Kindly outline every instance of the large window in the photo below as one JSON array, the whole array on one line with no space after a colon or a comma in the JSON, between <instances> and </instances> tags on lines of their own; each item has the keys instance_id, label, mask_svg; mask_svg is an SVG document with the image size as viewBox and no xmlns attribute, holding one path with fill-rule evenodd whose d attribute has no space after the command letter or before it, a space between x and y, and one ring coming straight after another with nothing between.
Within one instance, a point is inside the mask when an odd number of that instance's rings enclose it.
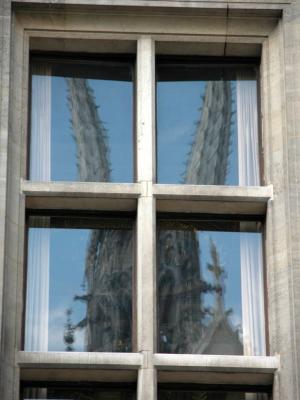
<instances>
[{"instance_id":1,"label":"large window","mask_svg":"<svg viewBox=\"0 0 300 400\"><path fill-rule=\"evenodd\" d=\"M156 340L159 352L170 353L257 355L265 354L264 306L261 222L226 217L225 208L219 218L198 214L195 220L176 220L170 212L165 219L158 218L157 243L157 300L157 304L158 332ZM31 215L28 220L27 288L24 349L28 351L132 351L132 336L136 337L137 326L132 325L132 309L139 305L132 304L133 250L132 223L100 218L89 209L89 216L69 215L67 209L59 214ZM48 181L133 182L133 148L138 149L139 143L133 144L133 61L127 57L80 58L76 57L55 58L34 56L31 65L31 103L30 180ZM260 185L257 109L257 65L253 64L216 62L189 58L176 60L158 58L156 65L157 157L158 183L233 185ZM145 231L140 231L136 242L144 240ZM190 211L187 204L182 214Z\"/></svg>"},{"instance_id":2,"label":"large window","mask_svg":"<svg viewBox=\"0 0 300 400\"><path fill-rule=\"evenodd\" d=\"M265 356L268 350L266 337L263 250L264 221L269 193L261 184L258 118L258 64L252 60L202 59L198 57L161 57L155 54L152 37L143 37L137 40L137 56L32 54L30 72L29 148L27 178L22 183L25 195L27 232L26 279L22 357L26 369L34 357L41 357L30 371L20 376L25 381L23 399L134 399L136 383L139 400L169 399L174 400L249 400L266 399L260 394L271 382L262 380L262 387L256 387L255 378L249 381L244 372L256 365L251 358L230 356ZM164 388L161 383L174 383L178 377L180 383L218 383L210 388ZM214 363L223 362L222 366L205 376L204 355ZM109 382L133 382L134 388L114 390L105 386ZM246 363L240 375L226 373L227 360L235 372L240 373L238 363ZM217 386L225 380L229 387L221 389ZM57 372L59 360L65 365ZM76 379L83 383L73 385ZM36 370L40 362L42 371Z\"/></svg>"}]
</instances>

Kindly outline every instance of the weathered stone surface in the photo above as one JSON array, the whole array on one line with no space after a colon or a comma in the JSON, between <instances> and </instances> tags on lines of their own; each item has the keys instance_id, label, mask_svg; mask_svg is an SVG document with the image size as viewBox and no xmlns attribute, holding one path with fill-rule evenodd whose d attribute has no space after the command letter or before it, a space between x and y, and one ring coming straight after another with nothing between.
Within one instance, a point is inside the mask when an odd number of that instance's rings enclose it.
<instances>
[{"instance_id":1,"label":"weathered stone surface","mask_svg":"<svg viewBox=\"0 0 300 400\"><path fill-rule=\"evenodd\" d=\"M262 45L261 81L262 140L265 184L274 186L273 198L258 190L262 203L268 203L266 218L266 277L270 355L280 355L280 367L275 377L273 389L275 400L300 400L300 180L300 1L274 0L215 1L127 0L21 0L17 1L1 0L0 5L0 343L1 347L0 396L1 400L17 400L19 396L19 368L15 355L21 348L23 293L24 192L21 196L21 179L25 177L27 131L28 72L28 36L35 36L38 49L47 48L47 37L53 38L47 49L74 51L74 46L67 47L72 38L94 40L93 51L97 53L97 42L104 38L116 43L121 39L126 39L126 45L116 48L116 52L126 48L131 52L136 48L134 43L138 38L137 86L138 93L137 142L138 185L132 185L122 194L122 187L116 186L110 191L119 199L137 199L132 207L137 207L137 351L142 353L141 367L136 354L131 361L121 357L120 365L134 363L134 368L139 368L137 383L138 400L155 400L157 374L152 355L156 352L155 259L155 195L167 200L169 195L184 201L185 195L175 188L152 188L155 177L154 39L162 42L157 47L163 53L173 41L181 43L168 52L176 54L184 49L185 54L256 56ZM68 196L94 196L98 188L105 197L105 186L75 188L68 186ZM166 362L185 379L186 360L179 355ZM190 190L186 195L198 202L201 195L209 196L209 188L204 192ZM21 4L28 8L11 19L11 6L16 11ZM237 201L243 196L251 202L253 193L238 193ZM63 36L66 40L62 47L56 48L55 44ZM277 17L285 6L284 14L278 24ZM65 187L55 187L53 197ZM85 17L77 11L84 5ZM222 193L227 196L234 200L234 193ZM89 14L88 4L95 11ZM108 362L99 359L99 366ZM257 371L250 364L248 368L253 372ZM145 16L139 16L140 6ZM199 40L204 45L194 47ZM33 187L35 197L39 187ZM43 197L48 188L41 189ZM45 5L39 13L38 5ZM169 16L171 8L176 15ZM111 6L104 11L101 6ZM36 8L30 12L33 2ZM54 6L60 6L54 13ZM46 12L49 5L51 13Z\"/></svg>"}]
</instances>

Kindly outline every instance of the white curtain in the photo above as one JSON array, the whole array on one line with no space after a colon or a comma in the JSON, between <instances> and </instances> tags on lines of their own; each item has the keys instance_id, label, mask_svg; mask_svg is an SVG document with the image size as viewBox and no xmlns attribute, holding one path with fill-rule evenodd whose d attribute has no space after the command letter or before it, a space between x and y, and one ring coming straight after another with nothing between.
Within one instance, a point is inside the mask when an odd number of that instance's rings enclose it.
<instances>
[{"instance_id":1,"label":"white curtain","mask_svg":"<svg viewBox=\"0 0 300 400\"><path fill-rule=\"evenodd\" d=\"M261 238L253 233L244 233L241 236L240 243L241 275L243 333L244 355L265 355L265 330L264 307L263 266L262 247ZM257 106L257 91L254 73L245 70L237 73L237 114L238 148L239 182L239 186L253 186L260 184L259 167L258 125Z\"/></svg>"},{"instance_id":2,"label":"white curtain","mask_svg":"<svg viewBox=\"0 0 300 400\"><path fill-rule=\"evenodd\" d=\"M28 241L27 284L26 310L25 331L25 351L48 351L48 345L49 294L49 274L50 252L50 230L47 229L49 218L39 218L39 228L34 228L30 229ZM50 181L50 163L51 123L51 79L49 67L43 64L34 64L32 71L32 97L31 120L31 148L30 179L36 181Z\"/></svg>"}]
</instances>

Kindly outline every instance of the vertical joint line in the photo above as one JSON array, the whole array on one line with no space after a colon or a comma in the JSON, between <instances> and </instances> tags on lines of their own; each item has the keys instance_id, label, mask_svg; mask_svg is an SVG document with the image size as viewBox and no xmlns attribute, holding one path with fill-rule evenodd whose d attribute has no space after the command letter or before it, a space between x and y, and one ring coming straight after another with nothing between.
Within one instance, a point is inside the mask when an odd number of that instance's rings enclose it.
<instances>
[{"instance_id":1,"label":"vertical joint line","mask_svg":"<svg viewBox=\"0 0 300 400\"><path fill-rule=\"evenodd\" d=\"M228 31L228 27L229 11L229 4L227 0L226 18L226 27L225 40L223 54L224 58L226 56L227 48L227 43Z\"/></svg>"}]
</instances>

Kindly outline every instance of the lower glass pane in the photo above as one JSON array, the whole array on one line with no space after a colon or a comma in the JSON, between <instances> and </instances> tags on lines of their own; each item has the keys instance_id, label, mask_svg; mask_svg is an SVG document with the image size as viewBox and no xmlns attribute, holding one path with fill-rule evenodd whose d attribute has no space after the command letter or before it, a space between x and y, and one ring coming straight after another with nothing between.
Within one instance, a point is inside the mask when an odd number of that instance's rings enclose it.
<instances>
[{"instance_id":1,"label":"lower glass pane","mask_svg":"<svg viewBox=\"0 0 300 400\"><path fill-rule=\"evenodd\" d=\"M26 307L25 328L25 351L112 351L129 352L132 348L131 338L132 310L132 273L133 255L132 222L127 220L120 221L98 219L94 217L75 217L40 216L29 218Z\"/></svg>"},{"instance_id":2,"label":"lower glass pane","mask_svg":"<svg viewBox=\"0 0 300 400\"><path fill-rule=\"evenodd\" d=\"M261 233L258 222L220 221L165 221L158 222L158 307L159 329L159 351L165 353L223 354L234 355L264 355L265 349L264 303L262 251Z\"/></svg>"},{"instance_id":3,"label":"lower glass pane","mask_svg":"<svg viewBox=\"0 0 300 400\"><path fill-rule=\"evenodd\" d=\"M159 390L158 393L158 400L268 400L268 395L264 393L253 393L225 391L195 391Z\"/></svg>"},{"instance_id":4,"label":"lower glass pane","mask_svg":"<svg viewBox=\"0 0 300 400\"><path fill-rule=\"evenodd\" d=\"M58 399L69 400L127 400L135 400L136 397L134 389L125 387L126 388L100 388L90 387L86 388L70 387L34 387L29 388L25 388L23 392L23 400L36 399L36 400L45 399L54 400Z\"/></svg>"}]
</instances>

